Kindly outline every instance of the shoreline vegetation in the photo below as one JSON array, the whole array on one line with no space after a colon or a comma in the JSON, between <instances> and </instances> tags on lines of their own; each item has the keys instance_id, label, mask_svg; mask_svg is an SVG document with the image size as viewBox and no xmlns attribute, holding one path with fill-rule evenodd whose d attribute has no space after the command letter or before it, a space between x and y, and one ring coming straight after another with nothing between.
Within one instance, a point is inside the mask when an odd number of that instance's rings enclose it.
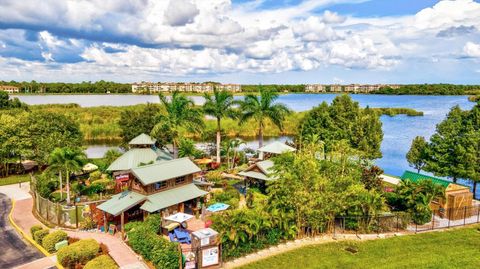
<instances>
[{"instance_id":1,"label":"shoreline vegetation","mask_svg":"<svg viewBox=\"0 0 480 269\"><path fill-rule=\"evenodd\" d=\"M122 111L141 111L145 108L146 104L119 107L111 106L87 107L81 107L76 104L50 104L48 105L33 105L29 106L32 111L45 111L57 113L61 113L75 120L80 126L83 136L85 142L116 142L122 140L121 133L122 130L119 122ZM295 112L287 116L284 124L284 128L283 132L273 126L271 122L266 122L264 137L289 136L293 136L297 134L298 124L305 115L307 111L302 112ZM252 120L240 126L237 121L230 119L224 119L222 123L223 134L228 137L237 137L252 138L257 136L256 129L256 125ZM423 112L408 108L372 108L375 112L390 116L402 115L411 116L423 116ZM204 119L205 127L205 133L210 133L215 131L216 123L214 119ZM186 134L188 138L201 139L202 137L198 135Z\"/></svg>"},{"instance_id":2,"label":"shoreline vegetation","mask_svg":"<svg viewBox=\"0 0 480 269\"><path fill-rule=\"evenodd\" d=\"M21 95L68 94L131 94L131 83L119 83L101 80L96 82L65 83L61 82L41 82L33 81L29 82L5 81L0 81L0 85L7 85L19 87L21 93L14 93ZM480 85L431 84L402 84L393 86L385 85L381 85L379 89L366 93L359 92L359 94L407 95L480 95ZM274 90L280 94L291 93L306 93L306 84L284 85L286 84L267 84L261 86L266 90ZM247 84L242 84L242 92L233 95L242 95L258 92L259 85ZM340 91L336 92L332 91L332 85L326 84L321 84L325 86L325 92L320 93L352 93L345 90L347 85L335 85L340 87ZM193 95L203 95L203 93L187 93ZM214 84L217 82L205 82ZM169 96L172 93L164 93Z\"/></svg>"}]
</instances>

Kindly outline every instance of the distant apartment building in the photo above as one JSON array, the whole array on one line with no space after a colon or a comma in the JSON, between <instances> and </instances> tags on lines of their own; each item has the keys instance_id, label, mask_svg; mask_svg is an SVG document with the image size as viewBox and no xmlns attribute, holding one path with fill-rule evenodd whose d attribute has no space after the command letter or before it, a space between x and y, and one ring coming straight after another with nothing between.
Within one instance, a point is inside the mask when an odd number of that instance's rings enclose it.
<instances>
[{"instance_id":1,"label":"distant apartment building","mask_svg":"<svg viewBox=\"0 0 480 269\"><path fill-rule=\"evenodd\" d=\"M326 87L324 85L320 84L310 84L305 86L305 92L326 92Z\"/></svg>"},{"instance_id":2,"label":"distant apartment building","mask_svg":"<svg viewBox=\"0 0 480 269\"><path fill-rule=\"evenodd\" d=\"M132 93L140 93L144 92L149 93L174 92L174 91L183 92L200 93L213 92L214 88L216 88L220 90L224 90L232 92L241 92L241 85L235 84L224 84L202 83L157 83L143 82L141 83L136 83L132 84Z\"/></svg>"},{"instance_id":3,"label":"distant apartment building","mask_svg":"<svg viewBox=\"0 0 480 269\"><path fill-rule=\"evenodd\" d=\"M19 87L6 85L0 85L0 90L4 91L10 94L15 93L19 93L20 91Z\"/></svg>"},{"instance_id":4,"label":"distant apartment building","mask_svg":"<svg viewBox=\"0 0 480 269\"><path fill-rule=\"evenodd\" d=\"M330 85L330 92L342 92L342 85L334 84L336 85Z\"/></svg>"}]
</instances>

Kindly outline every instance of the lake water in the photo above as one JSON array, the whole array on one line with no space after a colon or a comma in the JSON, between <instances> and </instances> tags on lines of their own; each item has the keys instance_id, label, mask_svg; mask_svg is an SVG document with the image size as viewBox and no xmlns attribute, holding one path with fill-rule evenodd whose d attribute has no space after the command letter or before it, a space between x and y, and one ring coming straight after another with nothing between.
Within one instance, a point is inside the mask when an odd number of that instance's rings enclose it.
<instances>
[{"instance_id":1,"label":"lake water","mask_svg":"<svg viewBox=\"0 0 480 269\"><path fill-rule=\"evenodd\" d=\"M359 102L362 107L368 106L373 107L405 107L425 112L423 117L411 117L400 115L392 117L382 115L384 137L381 148L383 157L375 162L387 173L399 176L407 169L411 169L406 161L405 156L409 149L412 139L416 136L424 136L428 138L434 133L436 124L442 121L447 113L453 106L458 105L463 109L469 109L474 106L474 102L469 102L466 96L417 96L365 95L351 95L354 100ZM115 106L124 106L145 103L159 103L158 96L154 95L28 95L19 95L20 100L29 104L74 103L86 107L106 105ZM336 95L332 94L286 94L279 97L278 102L282 102L295 111L303 111L308 110L324 101L330 103ZM101 157L106 150L113 145L92 145L86 150L90 157ZM191 96L195 103L199 104L203 103L203 98L199 96ZM246 146L255 149L257 145L257 141L249 141ZM280 136L279 140L284 141L290 138ZM240 95L234 98L242 98ZM273 137L270 141L276 140Z\"/></svg>"}]
</instances>

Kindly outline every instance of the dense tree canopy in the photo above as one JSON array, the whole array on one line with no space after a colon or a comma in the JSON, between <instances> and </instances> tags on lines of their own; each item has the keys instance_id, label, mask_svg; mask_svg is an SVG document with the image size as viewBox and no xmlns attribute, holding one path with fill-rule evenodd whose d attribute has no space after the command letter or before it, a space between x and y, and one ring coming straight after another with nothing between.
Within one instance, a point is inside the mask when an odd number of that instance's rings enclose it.
<instances>
[{"instance_id":1,"label":"dense tree canopy","mask_svg":"<svg viewBox=\"0 0 480 269\"><path fill-rule=\"evenodd\" d=\"M307 143L314 137L324 143L326 152L331 151L333 145L336 141L347 140L351 147L362 152L364 157L372 159L379 158L382 156L380 148L383 137L382 124L377 113L368 107L364 109L360 108L358 102L354 102L349 95L342 95L336 97L330 106L325 102L314 108L306 114L299 127L299 136L297 140L302 144Z\"/></svg>"},{"instance_id":2,"label":"dense tree canopy","mask_svg":"<svg viewBox=\"0 0 480 269\"><path fill-rule=\"evenodd\" d=\"M0 81L0 85L10 85L14 86L19 87L21 92L30 93L108 93L106 92L115 93L127 93L131 92L131 84L111 82L101 80L101 81L94 82L86 81L88 82L72 83L54 82L50 83L42 82L37 82L33 80L29 82L23 81L24 82L9 81L11 82Z\"/></svg>"},{"instance_id":3,"label":"dense tree canopy","mask_svg":"<svg viewBox=\"0 0 480 269\"><path fill-rule=\"evenodd\" d=\"M60 147L77 147L81 145L83 137L78 124L73 120L61 114L46 112L41 112L37 111L29 114L26 120L23 124L22 128L25 128L28 134L27 136L23 138L30 147L30 151L27 157L37 161L40 164L47 164L49 156L53 149Z\"/></svg>"},{"instance_id":4,"label":"dense tree canopy","mask_svg":"<svg viewBox=\"0 0 480 269\"><path fill-rule=\"evenodd\" d=\"M0 90L0 110L16 108L21 108L26 109L29 107L24 103L23 103L17 98L10 99L9 95L7 92Z\"/></svg>"},{"instance_id":5,"label":"dense tree canopy","mask_svg":"<svg viewBox=\"0 0 480 269\"><path fill-rule=\"evenodd\" d=\"M156 117L160 111L160 106L153 104L148 104L140 110L122 110L120 117L119 124L121 128L121 135L124 143L126 144L134 138L142 133L149 134L155 125L156 123Z\"/></svg>"}]
</instances>

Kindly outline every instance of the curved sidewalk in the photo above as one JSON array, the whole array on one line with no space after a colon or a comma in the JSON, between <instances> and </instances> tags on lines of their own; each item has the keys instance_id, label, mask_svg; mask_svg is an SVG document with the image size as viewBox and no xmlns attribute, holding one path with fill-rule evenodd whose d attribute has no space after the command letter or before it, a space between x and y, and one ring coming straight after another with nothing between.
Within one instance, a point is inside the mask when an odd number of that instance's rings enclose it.
<instances>
[{"instance_id":1,"label":"curved sidewalk","mask_svg":"<svg viewBox=\"0 0 480 269\"><path fill-rule=\"evenodd\" d=\"M102 233L81 232L79 231L65 230L69 236L83 239L88 238L92 238L101 243L107 245L110 255L121 268L130 269L141 269L148 268L130 248L119 238ZM14 185L4 186L0 187L0 193L5 193L12 199L16 200L15 206L12 213L12 219L23 232L28 235L30 232L30 227L36 224L41 224L40 221L35 218L32 212L33 208L33 200L28 191L28 184L23 184L22 189L16 184ZM15 198L22 198L18 200Z\"/></svg>"}]
</instances>

